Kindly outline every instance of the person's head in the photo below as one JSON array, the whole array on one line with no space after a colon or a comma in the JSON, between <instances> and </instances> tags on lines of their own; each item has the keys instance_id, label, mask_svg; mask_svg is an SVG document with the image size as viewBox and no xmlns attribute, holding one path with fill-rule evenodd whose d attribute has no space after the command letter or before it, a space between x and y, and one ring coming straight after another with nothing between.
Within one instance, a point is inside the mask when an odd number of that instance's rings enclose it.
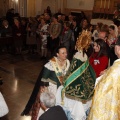
<instances>
[{"instance_id":1,"label":"person's head","mask_svg":"<svg viewBox=\"0 0 120 120\"><path fill-rule=\"evenodd\" d=\"M44 92L41 93L40 98L40 102L42 109L46 110L46 109L54 106L56 102L56 101L55 97L53 93L44 91Z\"/></svg>"},{"instance_id":2,"label":"person's head","mask_svg":"<svg viewBox=\"0 0 120 120\"><path fill-rule=\"evenodd\" d=\"M58 21L62 20L62 15L58 15Z\"/></svg>"},{"instance_id":3,"label":"person's head","mask_svg":"<svg viewBox=\"0 0 120 120\"><path fill-rule=\"evenodd\" d=\"M14 23L15 25L19 25L20 23L21 22L17 19L19 18L14 18Z\"/></svg>"},{"instance_id":4,"label":"person's head","mask_svg":"<svg viewBox=\"0 0 120 120\"><path fill-rule=\"evenodd\" d=\"M40 19L43 19L44 18L44 14L42 14L41 16L40 14Z\"/></svg>"},{"instance_id":5,"label":"person's head","mask_svg":"<svg viewBox=\"0 0 120 120\"><path fill-rule=\"evenodd\" d=\"M73 16L70 14L68 17L69 21L72 21L73 20Z\"/></svg>"},{"instance_id":6,"label":"person's head","mask_svg":"<svg viewBox=\"0 0 120 120\"><path fill-rule=\"evenodd\" d=\"M118 29L116 25L113 24L109 26L109 34L114 35L115 34L117 38L118 33Z\"/></svg>"},{"instance_id":7,"label":"person's head","mask_svg":"<svg viewBox=\"0 0 120 120\"><path fill-rule=\"evenodd\" d=\"M88 23L87 19L83 19L83 25L87 25Z\"/></svg>"},{"instance_id":8,"label":"person's head","mask_svg":"<svg viewBox=\"0 0 120 120\"><path fill-rule=\"evenodd\" d=\"M37 15L36 18L37 21L40 21L40 15Z\"/></svg>"},{"instance_id":9,"label":"person's head","mask_svg":"<svg viewBox=\"0 0 120 120\"><path fill-rule=\"evenodd\" d=\"M9 24L7 20L3 20L2 25L4 26L8 26L8 24Z\"/></svg>"},{"instance_id":10,"label":"person's head","mask_svg":"<svg viewBox=\"0 0 120 120\"><path fill-rule=\"evenodd\" d=\"M47 20L50 20L50 16L51 15L47 14L45 16L44 14L44 18Z\"/></svg>"},{"instance_id":11,"label":"person's head","mask_svg":"<svg viewBox=\"0 0 120 120\"><path fill-rule=\"evenodd\" d=\"M73 18L72 25L75 26L77 25L77 19L75 18Z\"/></svg>"},{"instance_id":12,"label":"person's head","mask_svg":"<svg viewBox=\"0 0 120 120\"><path fill-rule=\"evenodd\" d=\"M99 32L98 36L100 40L101 39L104 40L106 43L107 37L107 33L105 32L101 32L103 31Z\"/></svg>"},{"instance_id":13,"label":"person's head","mask_svg":"<svg viewBox=\"0 0 120 120\"><path fill-rule=\"evenodd\" d=\"M58 17L55 13L55 16L54 14L52 18L53 22L54 22L58 21Z\"/></svg>"},{"instance_id":14,"label":"person's head","mask_svg":"<svg viewBox=\"0 0 120 120\"><path fill-rule=\"evenodd\" d=\"M21 23L23 26L27 24L27 19L23 18L22 20L21 18Z\"/></svg>"},{"instance_id":15,"label":"person's head","mask_svg":"<svg viewBox=\"0 0 120 120\"><path fill-rule=\"evenodd\" d=\"M45 19L41 19L41 23L42 25L46 24L46 20Z\"/></svg>"},{"instance_id":16,"label":"person's head","mask_svg":"<svg viewBox=\"0 0 120 120\"><path fill-rule=\"evenodd\" d=\"M58 59L62 61L67 59L67 50L65 46L59 46L56 50L56 54L55 57L56 55Z\"/></svg>"},{"instance_id":17,"label":"person's head","mask_svg":"<svg viewBox=\"0 0 120 120\"><path fill-rule=\"evenodd\" d=\"M111 25L109 27L109 33L112 34L115 32L115 26Z\"/></svg>"},{"instance_id":18,"label":"person's head","mask_svg":"<svg viewBox=\"0 0 120 120\"><path fill-rule=\"evenodd\" d=\"M99 54L96 56L99 57L105 55L107 56L107 52L106 45L105 41L101 39L98 39L94 41L94 45L93 49L94 47L94 52Z\"/></svg>"},{"instance_id":19,"label":"person's head","mask_svg":"<svg viewBox=\"0 0 120 120\"><path fill-rule=\"evenodd\" d=\"M109 26L105 24L104 23L101 27L101 30L99 31L109 33Z\"/></svg>"},{"instance_id":20,"label":"person's head","mask_svg":"<svg viewBox=\"0 0 120 120\"><path fill-rule=\"evenodd\" d=\"M103 25L103 23L97 23L96 28L97 31L101 31L101 29Z\"/></svg>"},{"instance_id":21,"label":"person's head","mask_svg":"<svg viewBox=\"0 0 120 120\"><path fill-rule=\"evenodd\" d=\"M37 22L35 18L33 17L29 17L29 22L33 24Z\"/></svg>"},{"instance_id":22,"label":"person's head","mask_svg":"<svg viewBox=\"0 0 120 120\"><path fill-rule=\"evenodd\" d=\"M70 24L67 20L65 23L64 21L64 28L68 29L66 30L70 29Z\"/></svg>"},{"instance_id":23,"label":"person's head","mask_svg":"<svg viewBox=\"0 0 120 120\"><path fill-rule=\"evenodd\" d=\"M83 19L81 22L81 26L84 30L85 29L88 27L89 23L90 22L86 19Z\"/></svg>"},{"instance_id":24,"label":"person's head","mask_svg":"<svg viewBox=\"0 0 120 120\"><path fill-rule=\"evenodd\" d=\"M115 53L119 59L120 57L120 36L119 36L117 41L115 45Z\"/></svg>"}]
</instances>

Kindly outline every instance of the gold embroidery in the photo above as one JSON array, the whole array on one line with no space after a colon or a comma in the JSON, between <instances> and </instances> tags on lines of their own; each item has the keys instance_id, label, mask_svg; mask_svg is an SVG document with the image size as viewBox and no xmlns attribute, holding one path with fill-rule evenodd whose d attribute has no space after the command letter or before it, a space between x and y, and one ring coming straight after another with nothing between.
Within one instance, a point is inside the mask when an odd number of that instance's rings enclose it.
<instances>
[{"instance_id":1,"label":"gold embroidery","mask_svg":"<svg viewBox=\"0 0 120 120\"><path fill-rule=\"evenodd\" d=\"M77 99L77 98L81 100L81 101L87 99L85 98L91 99L92 96L94 92L94 86L93 79L91 78L89 70L87 70L89 69L85 70L84 74L82 75L80 79L80 83L74 86L71 86L71 85L66 88L66 93L65 91L66 95L67 96L73 99ZM69 96L74 96L72 97Z\"/></svg>"}]
</instances>

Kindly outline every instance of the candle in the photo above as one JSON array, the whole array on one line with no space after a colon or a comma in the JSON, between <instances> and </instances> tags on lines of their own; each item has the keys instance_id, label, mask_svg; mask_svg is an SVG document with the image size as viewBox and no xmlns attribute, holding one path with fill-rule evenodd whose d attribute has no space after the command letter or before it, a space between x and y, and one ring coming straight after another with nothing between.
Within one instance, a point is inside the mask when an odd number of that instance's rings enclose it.
<instances>
[{"instance_id":1,"label":"candle","mask_svg":"<svg viewBox=\"0 0 120 120\"><path fill-rule=\"evenodd\" d=\"M108 10L110 6L110 0L108 2Z\"/></svg>"},{"instance_id":2,"label":"candle","mask_svg":"<svg viewBox=\"0 0 120 120\"><path fill-rule=\"evenodd\" d=\"M105 0L104 5L104 9L106 6L106 0Z\"/></svg>"},{"instance_id":3,"label":"candle","mask_svg":"<svg viewBox=\"0 0 120 120\"><path fill-rule=\"evenodd\" d=\"M102 0L101 0L100 7L101 9L102 7Z\"/></svg>"}]
</instances>

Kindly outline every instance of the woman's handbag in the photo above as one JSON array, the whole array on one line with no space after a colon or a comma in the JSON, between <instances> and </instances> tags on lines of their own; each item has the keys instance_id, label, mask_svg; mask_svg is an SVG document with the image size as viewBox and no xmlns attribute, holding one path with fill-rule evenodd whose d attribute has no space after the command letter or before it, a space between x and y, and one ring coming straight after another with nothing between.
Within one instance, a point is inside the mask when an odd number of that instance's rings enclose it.
<instances>
[{"instance_id":1,"label":"woman's handbag","mask_svg":"<svg viewBox=\"0 0 120 120\"><path fill-rule=\"evenodd\" d=\"M9 112L8 107L6 103L2 94L1 93L0 91L0 117L3 117L4 116Z\"/></svg>"}]
</instances>

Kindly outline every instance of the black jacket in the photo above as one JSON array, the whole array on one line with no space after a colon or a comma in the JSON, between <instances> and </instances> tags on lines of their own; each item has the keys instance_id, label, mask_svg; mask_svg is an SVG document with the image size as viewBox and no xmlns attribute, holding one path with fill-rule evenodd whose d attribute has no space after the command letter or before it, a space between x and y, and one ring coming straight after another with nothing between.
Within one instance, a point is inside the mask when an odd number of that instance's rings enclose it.
<instances>
[{"instance_id":1,"label":"black jacket","mask_svg":"<svg viewBox=\"0 0 120 120\"><path fill-rule=\"evenodd\" d=\"M64 111L61 106L56 106L49 108L47 111L40 116L39 120L68 120Z\"/></svg>"}]
</instances>

